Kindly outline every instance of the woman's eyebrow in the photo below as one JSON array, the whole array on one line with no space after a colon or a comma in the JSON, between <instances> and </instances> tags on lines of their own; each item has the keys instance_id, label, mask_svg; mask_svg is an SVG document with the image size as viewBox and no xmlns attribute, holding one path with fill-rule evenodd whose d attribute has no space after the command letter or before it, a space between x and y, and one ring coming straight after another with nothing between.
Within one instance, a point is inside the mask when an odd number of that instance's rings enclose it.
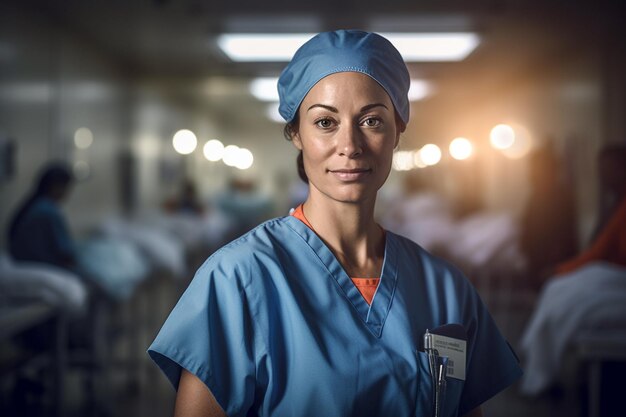
<instances>
[{"instance_id":1,"label":"woman's eyebrow","mask_svg":"<svg viewBox=\"0 0 626 417\"><path fill-rule=\"evenodd\" d=\"M334 107L328 105L320 104L314 104L307 109L307 112L312 109L318 107L320 107L328 110L335 113L338 113L338 109Z\"/></svg>"},{"instance_id":2,"label":"woman's eyebrow","mask_svg":"<svg viewBox=\"0 0 626 417\"><path fill-rule=\"evenodd\" d=\"M382 103L374 103L365 106L361 108L361 112L365 112L373 108L378 107L382 107L388 110L387 106Z\"/></svg>"},{"instance_id":3,"label":"woman's eyebrow","mask_svg":"<svg viewBox=\"0 0 626 417\"><path fill-rule=\"evenodd\" d=\"M338 109L334 107L328 105L320 104L314 104L307 109L307 111L317 107L323 108L335 113L338 113ZM382 107L388 110L387 106L382 103L372 103L374 104L369 104L365 106L360 109L360 112L365 112L373 108L378 107Z\"/></svg>"}]
</instances>

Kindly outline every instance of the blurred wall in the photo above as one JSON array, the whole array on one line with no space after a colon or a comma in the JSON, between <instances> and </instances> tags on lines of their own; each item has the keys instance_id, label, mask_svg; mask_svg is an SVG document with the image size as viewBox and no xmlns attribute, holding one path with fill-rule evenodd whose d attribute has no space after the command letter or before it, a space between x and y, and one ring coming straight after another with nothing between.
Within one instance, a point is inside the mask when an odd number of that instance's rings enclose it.
<instances>
[{"instance_id":1,"label":"blurred wall","mask_svg":"<svg viewBox=\"0 0 626 417\"><path fill-rule=\"evenodd\" d=\"M205 202L209 203L225 189L231 179L241 179L255 183L257 191L271 197L275 210L275 215L285 215L288 204L290 184L298 181L296 166L297 153L294 147L282 137L283 125L269 120L264 112L264 106L251 98L248 89L249 79L245 78L228 80L216 77L208 81L189 79L179 84L168 80L139 80L133 89L132 110L132 152L138 168L138 187L137 210L143 212L152 210L160 205L164 198L178 193L182 178L190 178L195 182L199 193ZM210 139L219 139L225 146L234 145L248 149L254 154L254 163L249 169L243 170L226 166L222 161L212 162L207 160L203 153L204 144ZM198 141L196 149L190 155L178 155L172 147L172 136L180 129L188 129L194 132ZM237 113L228 112L233 108L239 109Z\"/></svg>"},{"instance_id":2,"label":"blurred wall","mask_svg":"<svg viewBox=\"0 0 626 417\"><path fill-rule=\"evenodd\" d=\"M16 144L14 177L0 183L0 228L4 231L13 211L31 187L42 165L52 159L64 160L76 167L76 173L81 179L67 202L67 210L75 233L82 234L99 217L119 210L120 198L118 190L119 179L115 168L119 161L119 150L128 140L128 109L127 86L122 67L109 55L95 44L64 29L64 25L40 16L36 10L22 10L6 5L0 7L0 63L2 76L0 80L0 136L12 139ZM90 129L94 142L86 149L78 149L74 143L74 133L81 127ZM2 248L6 237L2 236Z\"/></svg>"}]
</instances>

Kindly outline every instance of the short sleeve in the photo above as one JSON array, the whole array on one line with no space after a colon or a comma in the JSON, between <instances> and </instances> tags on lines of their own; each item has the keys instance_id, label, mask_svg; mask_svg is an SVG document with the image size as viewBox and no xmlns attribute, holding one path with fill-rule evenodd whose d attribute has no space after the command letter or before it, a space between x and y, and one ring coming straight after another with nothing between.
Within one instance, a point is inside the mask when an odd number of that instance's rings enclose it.
<instances>
[{"instance_id":1,"label":"short sleeve","mask_svg":"<svg viewBox=\"0 0 626 417\"><path fill-rule=\"evenodd\" d=\"M182 367L204 382L228 416L245 416L254 401L255 376L253 331L244 289L241 278L242 272L238 266L226 267L220 260L219 251L202 266L164 324L148 351L151 357L165 374L177 390Z\"/></svg>"},{"instance_id":2,"label":"short sleeve","mask_svg":"<svg viewBox=\"0 0 626 417\"><path fill-rule=\"evenodd\" d=\"M468 295L469 299L465 306L464 317L471 317L468 330L468 344L466 378L459 408L459 415L463 415L479 406L516 381L522 374L518 359L510 345L503 337L490 314L474 288L468 285Z\"/></svg>"}]
</instances>

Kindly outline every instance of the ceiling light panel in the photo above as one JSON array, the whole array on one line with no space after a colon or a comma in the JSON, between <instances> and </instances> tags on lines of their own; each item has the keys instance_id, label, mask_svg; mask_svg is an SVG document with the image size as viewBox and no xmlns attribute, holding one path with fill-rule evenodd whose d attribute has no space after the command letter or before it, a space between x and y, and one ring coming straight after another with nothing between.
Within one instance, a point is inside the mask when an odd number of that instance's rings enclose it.
<instances>
[{"instance_id":1,"label":"ceiling light panel","mask_svg":"<svg viewBox=\"0 0 626 417\"><path fill-rule=\"evenodd\" d=\"M232 60L238 62L289 62L297 49L308 40L315 35L311 33L305 34L224 34L219 36L217 40L218 45L223 52Z\"/></svg>"},{"instance_id":2,"label":"ceiling light panel","mask_svg":"<svg viewBox=\"0 0 626 417\"><path fill-rule=\"evenodd\" d=\"M468 32L461 33L381 33L381 35L387 38L399 51L406 62L431 62L454 61L460 61L466 58L480 43L480 39L476 34Z\"/></svg>"},{"instance_id":3,"label":"ceiling light panel","mask_svg":"<svg viewBox=\"0 0 626 417\"><path fill-rule=\"evenodd\" d=\"M459 32L457 33L382 33L382 35L389 39L400 52L406 62L427 62L460 61L464 59L481 43L477 34L469 32ZM218 47L232 60L238 62L288 62L299 47L312 37L314 33L294 34L249 34L232 34L221 34L217 39Z\"/></svg>"},{"instance_id":4,"label":"ceiling light panel","mask_svg":"<svg viewBox=\"0 0 626 417\"><path fill-rule=\"evenodd\" d=\"M256 98L261 101L279 101L279 98L277 89L278 77L262 77L252 80L249 86L250 93Z\"/></svg>"}]
</instances>

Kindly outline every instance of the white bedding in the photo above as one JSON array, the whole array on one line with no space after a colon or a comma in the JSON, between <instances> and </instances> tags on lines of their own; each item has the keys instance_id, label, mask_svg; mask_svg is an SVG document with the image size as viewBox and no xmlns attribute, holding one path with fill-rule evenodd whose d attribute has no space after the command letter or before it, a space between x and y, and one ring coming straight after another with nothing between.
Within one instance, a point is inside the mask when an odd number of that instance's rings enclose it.
<instances>
[{"instance_id":1,"label":"white bedding","mask_svg":"<svg viewBox=\"0 0 626 417\"><path fill-rule=\"evenodd\" d=\"M521 386L522 394L533 395L540 393L554 382L560 370L561 360L566 348L574 341L580 338L586 333L597 333L603 329L608 332L622 332L626 335L626 268L606 263L594 263L561 277L549 281L543 289L534 313L524 333L521 344L521 352L524 358L524 374Z\"/></svg>"},{"instance_id":2,"label":"white bedding","mask_svg":"<svg viewBox=\"0 0 626 417\"><path fill-rule=\"evenodd\" d=\"M37 299L71 314L80 314L85 313L88 293L86 286L76 274L48 264L29 262L15 262L7 255L0 252L0 293L4 296L11 298L22 298Z\"/></svg>"},{"instance_id":3,"label":"white bedding","mask_svg":"<svg viewBox=\"0 0 626 417\"><path fill-rule=\"evenodd\" d=\"M137 246L141 252L148 260L154 269L162 269L171 273L174 277L179 278L185 276L187 272L186 268L185 249L182 243L174 236L166 232L153 227L146 226L139 223L119 218L111 218L101 223L99 231L106 237L121 239L126 240Z\"/></svg>"}]
</instances>

